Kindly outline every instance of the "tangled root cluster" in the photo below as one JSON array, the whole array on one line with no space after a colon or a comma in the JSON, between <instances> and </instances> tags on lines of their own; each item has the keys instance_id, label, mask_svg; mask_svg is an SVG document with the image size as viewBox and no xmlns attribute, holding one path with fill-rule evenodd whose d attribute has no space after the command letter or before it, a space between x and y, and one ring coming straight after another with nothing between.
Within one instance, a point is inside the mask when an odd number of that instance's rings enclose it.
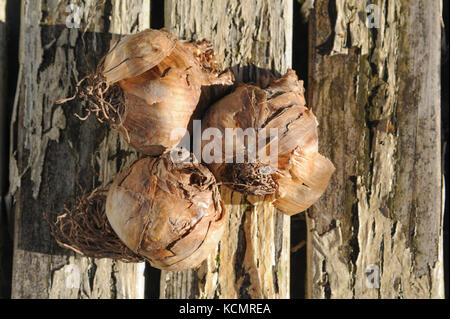
<instances>
[{"instance_id":1,"label":"tangled root cluster","mask_svg":"<svg viewBox=\"0 0 450 319\"><path fill-rule=\"evenodd\" d=\"M82 115L74 114L81 120L86 120L93 113L100 123L108 122L117 125L121 125L122 121L122 115L124 111L125 100L123 91L118 83L110 85L107 83L105 78L100 72L96 72L85 77L77 83L75 95L69 98L57 101L58 104L62 104L77 98L86 101L88 105L83 111L87 114Z\"/></svg>"},{"instance_id":2,"label":"tangled root cluster","mask_svg":"<svg viewBox=\"0 0 450 319\"><path fill-rule=\"evenodd\" d=\"M125 246L112 229L107 219L105 212L105 206L107 191L102 188L98 188L90 193L83 192L74 207L70 209L65 208L65 213L57 216L56 221L52 221L52 216L47 213L46 218L50 225L52 234L60 246L74 251L79 254L89 257L98 258L110 258L126 262L140 262L145 260Z\"/></svg>"},{"instance_id":3,"label":"tangled root cluster","mask_svg":"<svg viewBox=\"0 0 450 319\"><path fill-rule=\"evenodd\" d=\"M270 167L260 163L236 163L232 165L227 165L227 175L229 180L223 184L229 184L228 186L233 189L242 193L260 196L272 194L276 191L277 185L271 174L264 173L265 170L270 170Z\"/></svg>"}]
</instances>

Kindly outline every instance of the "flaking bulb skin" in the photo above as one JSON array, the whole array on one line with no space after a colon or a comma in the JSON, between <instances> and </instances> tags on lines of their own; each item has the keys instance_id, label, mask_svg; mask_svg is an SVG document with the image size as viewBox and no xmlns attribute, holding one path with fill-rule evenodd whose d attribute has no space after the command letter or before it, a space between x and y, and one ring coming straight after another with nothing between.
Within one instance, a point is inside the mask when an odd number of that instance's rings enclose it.
<instances>
[{"instance_id":1,"label":"flaking bulb skin","mask_svg":"<svg viewBox=\"0 0 450 319\"><path fill-rule=\"evenodd\" d=\"M167 154L157 158L148 157L138 160L119 174L110 188L106 200L106 214L109 222L115 232L124 244L134 252L147 260L156 268L167 270L182 270L196 267L216 248L223 233L226 219L226 212L220 197L214 176L204 165L192 163L174 163Z\"/></svg>"}]
</instances>

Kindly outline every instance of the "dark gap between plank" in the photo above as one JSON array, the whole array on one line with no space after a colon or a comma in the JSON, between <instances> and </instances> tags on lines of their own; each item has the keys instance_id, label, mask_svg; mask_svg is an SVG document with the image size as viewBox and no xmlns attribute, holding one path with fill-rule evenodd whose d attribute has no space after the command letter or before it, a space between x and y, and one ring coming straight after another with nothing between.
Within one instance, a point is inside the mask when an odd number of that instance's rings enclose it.
<instances>
[{"instance_id":1,"label":"dark gap between plank","mask_svg":"<svg viewBox=\"0 0 450 319\"><path fill-rule=\"evenodd\" d=\"M1 97L4 101L4 106L3 115L0 119L0 131L1 147L0 151L3 158L1 170L3 178L0 180L2 193L0 195L2 199L0 202L1 207L0 224L0 259L0 298L10 298L11 294L12 272L13 238L12 234L13 230L13 220L9 216L5 201L5 196L9 186L9 158L10 136L10 122L16 88L19 65L18 54L20 26L21 1L7 1L6 6L6 22L2 26L5 32L4 40L6 60L6 64L4 68L6 80L6 95Z\"/></svg>"},{"instance_id":2,"label":"dark gap between plank","mask_svg":"<svg viewBox=\"0 0 450 319\"><path fill-rule=\"evenodd\" d=\"M149 263L146 262L144 275L145 279L145 286L144 299L160 299L160 288L161 270L151 267ZM153 29L159 29L164 27L164 1L160 0L152 0L150 3L150 27Z\"/></svg>"},{"instance_id":3,"label":"dark gap between plank","mask_svg":"<svg viewBox=\"0 0 450 319\"><path fill-rule=\"evenodd\" d=\"M154 29L159 29L164 27L164 1L160 0L152 0L150 6L150 27Z\"/></svg>"},{"instance_id":4,"label":"dark gap between plank","mask_svg":"<svg viewBox=\"0 0 450 319\"><path fill-rule=\"evenodd\" d=\"M305 213L301 213L291 217L291 246L290 275L291 279L290 284L290 297L294 299L301 299L305 298L306 272L306 245L302 246L301 242L306 243L306 234L307 230L306 226ZM299 78L304 81L305 90L307 88L308 74L308 23L302 15L301 10L301 5L299 1L293 0L293 38L292 67L296 72Z\"/></svg>"}]
</instances>

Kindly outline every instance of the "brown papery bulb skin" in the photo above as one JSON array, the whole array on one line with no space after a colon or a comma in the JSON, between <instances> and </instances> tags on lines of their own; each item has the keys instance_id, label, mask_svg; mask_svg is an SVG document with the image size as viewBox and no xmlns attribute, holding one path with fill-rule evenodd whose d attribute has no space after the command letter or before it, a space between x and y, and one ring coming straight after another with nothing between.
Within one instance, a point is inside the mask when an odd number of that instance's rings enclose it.
<instances>
[{"instance_id":1,"label":"brown papery bulb skin","mask_svg":"<svg viewBox=\"0 0 450 319\"><path fill-rule=\"evenodd\" d=\"M109 86L117 82L123 90L125 101L125 106L121 119L122 123L118 127L119 131L135 149L147 155L160 155L167 149L173 149L181 140L184 134L174 134L177 129L186 129L190 119L199 101L202 86L215 85L232 85L234 80L233 74L229 70L224 73L214 54L210 43L206 41L189 42L178 39L165 29L157 30L149 29L140 33L126 37L113 47L105 59L103 74Z\"/></svg>"},{"instance_id":2,"label":"brown papery bulb skin","mask_svg":"<svg viewBox=\"0 0 450 319\"><path fill-rule=\"evenodd\" d=\"M309 207L320 197L327 187L330 178L335 169L333 164L327 159L318 153L318 146L317 121L313 113L306 106L304 95L303 81L298 80L294 70L289 70L284 76L272 82L265 88L249 84L239 84L234 91L217 102L208 110L203 120L203 128L214 127L219 129L225 137L225 128L253 128L258 135L258 129L265 128L269 133L271 128L278 128L278 139L277 164L269 170L260 170L266 165L272 165L268 159L260 159L255 163L247 163L241 164L225 163L225 157L221 163L212 163L208 165L218 181L227 184L232 188L247 194L256 195L275 194L274 205L285 214L292 215L303 211ZM236 137L234 155L237 151L247 154L249 149L244 138ZM222 153L225 154L225 140L222 140ZM267 152L266 148L262 147L258 151ZM239 145L244 145L244 149L237 149ZM204 146L211 141L202 141ZM250 176L246 180L241 176ZM236 170L240 170L238 174L234 174ZM244 173L246 168L250 173Z\"/></svg>"},{"instance_id":3,"label":"brown papery bulb skin","mask_svg":"<svg viewBox=\"0 0 450 319\"><path fill-rule=\"evenodd\" d=\"M167 154L157 158L144 158L137 161L124 171L116 178L109 191L106 203L106 215L113 229L126 246L139 255L144 257L156 268L175 271L197 267L215 249L223 233L226 218L223 206L214 177L206 167L200 164L184 163L174 163Z\"/></svg>"}]
</instances>

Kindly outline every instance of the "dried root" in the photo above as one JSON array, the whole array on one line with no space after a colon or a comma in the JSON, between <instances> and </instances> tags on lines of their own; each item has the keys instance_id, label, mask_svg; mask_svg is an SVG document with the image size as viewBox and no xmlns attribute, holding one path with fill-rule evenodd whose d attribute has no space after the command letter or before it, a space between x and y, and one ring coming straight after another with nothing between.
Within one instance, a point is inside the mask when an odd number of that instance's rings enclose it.
<instances>
[{"instance_id":1,"label":"dried root","mask_svg":"<svg viewBox=\"0 0 450 319\"><path fill-rule=\"evenodd\" d=\"M98 71L85 77L77 83L75 96L57 101L57 104L62 104L77 98L86 101L88 105L84 110L85 114L84 115L74 114L81 120L87 120L91 114L94 114L97 120L101 123L108 122L115 125L121 126L122 122L122 116L124 112L125 103L125 99L123 91L119 84L115 83L111 85L107 84L105 77Z\"/></svg>"},{"instance_id":2,"label":"dried root","mask_svg":"<svg viewBox=\"0 0 450 319\"><path fill-rule=\"evenodd\" d=\"M225 74L230 71L224 71L223 69L221 60L219 56L215 54L212 44L209 40L199 40L201 41L190 42L184 41L186 46L191 46L194 56L198 62L199 66L203 69L206 74L210 75L214 83L217 79L221 74ZM224 82L233 81L233 78L225 79L224 78ZM228 75L231 76L231 73Z\"/></svg>"},{"instance_id":3,"label":"dried root","mask_svg":"<svg viewBox=\"0 0 450 319\"><path fill-rule=\"evenodd\" d=\"M260 163L237 163L233 164L227 164L226 169L227 173L224 175L229 177L229 181L222 183L224 184L228 184L229 187L244 194L260 196L272 194L277 190L277 184L271 174L266 174L263 170L270 169L270 167Z\"/></svg>"},{"instance_id":4,"label":"dried root","mask_svg":"<svg viewBox=\"0 0 450 319\"><path fill-rule=\"evenodd\" d=\"M292 215L304 211L317 201L324 192L335 169L331 161L318 153L318 138L317 127L318 123L312 111L306 107L303 84L293 70L288 70L286 74L280 78L272 81L269 85L264 88L249 84L239 84L234 91L212 105L205 115L202 123L204 128L217 128L222 132L229 128L245 130L253 129L255 133L255 140L259 141L261 136L260 129L269 130L275 129L277 133L276 144L258 145L257 154L266 154L265 158L257 158L263 165L259 167L252 163L230 164L230 159L222 155L222 160L208 165L218 181L246 194L256 195L275 194L273 205L285 214ZM249 155L249 149L246 145L245 134L234 136L234 149L232 154ZM226 154L223 145L226 145L226 134L222 136L222 154ZM211 141L203 141L205 146ZM236 155L232 159L235 163Z\"/></svg>"},{"instance_id":5,"label":"dried root","mask_svg":"<svg viewBox=\"0 0 450 319\"><path fill-rule=\"evenodd\" d=\"M183 135L175 136L174 132L187 127L199 101L202 87L214 85L233 85L234 77L230 70L224 71L219 60L214 54L211 43L205 40L194 42L178 39L175 35L164 29L158 30L148 29L136 34L129 35L117 42L101 60L95 71L81 80L76 87L76 94L71 98L57 101L63 103L77 98L87 101L87 106L82 116L77 115L82 121L94 113L98 121L112 123L131 146L141 153L152 156L157 156L179 144Z\"/></svg>"},{"instance_id":6,"label":"dried root","mask_svg":"<svg viewBox=\"0 0 450 319\"><path fill-rule=\"evenodd\" d=\"M51 233L61 247L71 249L77 253L88 257L99 258L110 258L126 262L140 262L145 260L125 246L112 229L107 219L105 212L105 207L107 190L101 188L97 188L89 194L85 192L80 196L78 203L70 210L66 208L64 214L57 216L56 221L52 220L50 213L45 216L51 227Z\"/></svg>"}]
</instances>

